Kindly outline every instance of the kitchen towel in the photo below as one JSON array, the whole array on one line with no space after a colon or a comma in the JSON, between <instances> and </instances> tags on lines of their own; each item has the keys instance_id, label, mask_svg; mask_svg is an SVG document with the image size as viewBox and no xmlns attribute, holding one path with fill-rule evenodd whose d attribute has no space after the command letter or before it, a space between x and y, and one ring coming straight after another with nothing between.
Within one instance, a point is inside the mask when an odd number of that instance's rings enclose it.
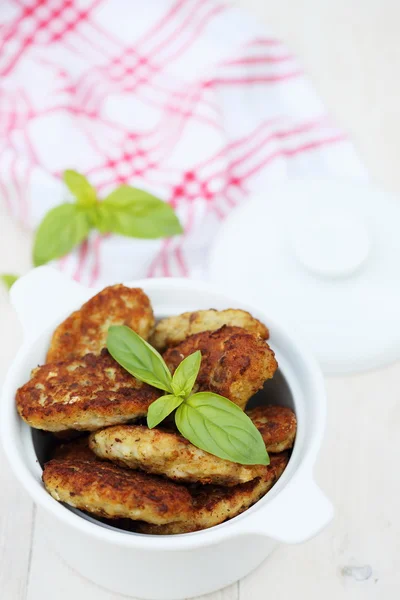
<instances>
[{"instance_id":1,"label":"kitchen towel","mask_svg":"<svg viewBox=\"0 0 400 600\"><path fill-rule=\"evenodd\" d=\"M27 228L34 228L50 208L66 200L66 191L59 177L69 167L86 174L102 196L123 183L147 189L173 205L185 229L184 235L170 239L143 241L111 235L105 236L95 233L75 251L55 264L80 282L93 286L142 277L167 276L206 277L207 251L218 234L221 221L253 192L268 194L272 185L289 177L365 177L363 167L346 135L334 124L293 54L241 9L213 0L2 0L0 10L0 195L11 213ZM268 241L268 223L265 223L265 239L260 240L260 254Z\"/></svg>"}]
</instances>

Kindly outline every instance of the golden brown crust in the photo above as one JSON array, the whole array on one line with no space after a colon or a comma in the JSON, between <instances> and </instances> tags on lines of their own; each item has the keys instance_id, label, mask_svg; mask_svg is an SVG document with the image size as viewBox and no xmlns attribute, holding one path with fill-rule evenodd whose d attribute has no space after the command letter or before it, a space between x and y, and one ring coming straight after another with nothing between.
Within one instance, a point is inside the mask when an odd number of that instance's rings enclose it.
<instances>
[{"instance_id":1,"label":"golden brown crust","mask_svg":"<svg viewBox=\"0 0 400 600\"><path fill-rule=\"evenodd\" d=\"M91 431L110 425L132 421L146 415L149 405L160 396L160 392L154 388L137 380L125 370L104 350L99 357L89 353L81 358L39 367L33 371L31 380L18 390L16 398L18 412L25 421L33 427L55 432L71 429Z\"/></svg>"},{"instance_id":2,"label":"golden brown crust","mask_svg":"<svg viewBox=\"0 0 400 600\"><path fill-rule=\"evenodd\" d=\"M184 358L197 350L201 350L202 358L200 371L193 391L212 391L228 398L242 408L246 406L247 401L261 388L266 380L272 377L277 368L277 363L273 352L264 340L249 333L242 328L230 326L224 326L216 331L208 331L192 335L175 347L167 350L163 356L172 373Z\"/></svg>"},{"instance_id":3,"label":"golden brown crust","mask_svg":"<svg viewBox=\"0 0 400 600\"><path fill-rule=\"evenodd\" d=\"M172 521L188 519L192 511L192 497L186 488L164 479L139 472L121 468L115 465L99 461L73 460L63 459L61 460L52 460L45 465L43 473L43 481L46 489L56 500L98 516L108 518L127 518L135 520L143 519L150 523L161 525Z\"/></svg>"},{"instance_id":4,"label":"golden brown crust","mask_svg":"<svg viewBox=\"0 0 400 600\"><path fill-rule=\"evenodd\" d=\"M187 312L180 315L166 318L159 321L150 337L150 343L160 351L164 351L168 347L175 346L191 335L206 331L215 331L225 325L240 327L264 339L269 339L269 332L266 326L246 311L239 309L228 309L220 311L213 309L191 312Z\"/></svg>"},{"instance_id":5,"label":"golden brown crust","mask_svg":"<svg viewBox=\"0 0 400 600\"><path fill-rule=\"evenodd\" d=\"M261 475L265 468L260 465L243 465L219 458L194 446L180 434L159 429L149 429L144 426L126 425L112 427L95 432L90 437L90 448L100 459L107 459L122 466L134 469L140 468L146 472L165 476L172 480L186 482L198 482L204 484L212 483L222 485L230 486L249 481Z\"/></svg>"},{"instance_id":6,"label":"golden brown crust","mask_svg":"<svg viewBox=\"0 0 400 600\"><path fill-rule=\"evenodd\" d=\"M137 532L156 535L179 534L197 531L215 526L242 513L264 496L279 478L286 467L290 456L286 453L272 456L270 467L264 467L264 475L243 484L232 487L210 486L202 486L190 488L193 500L193 512L190 520L185 520L178 522L174 522L161 526L155 526L145 522L138 523L136 527Z\"/></svg>"},{"instance_id":7,"label":"golden brown crust","mask_svg":"<svg viewBox=\"0 0 400 600\"><path fill-rule=\"evenodd\" d=\"M83 356L88 353L98 354L106 345L107 333L110 325L125 325L133 329L146 340L154 324L154 317L149 298L140 288L129 288L119 284L107 287L93 297L57 327L53 335L47 357L47 362L57 362Z\"/></svg>"},{"instance_id":8,"label":"golden brown crust","mask_svg":"<svg viewBox=\"0 0 400 600\"><path fill-rule=\"evenodd\" d=\"M278 453L291 448L294 442L297 426L297 422L295 414L290 408L277 405L268 405L264 406L259 406L246 412L255 425L259 430L265 442L268 452L273 453Z\"/></svg>"}]
</instances>

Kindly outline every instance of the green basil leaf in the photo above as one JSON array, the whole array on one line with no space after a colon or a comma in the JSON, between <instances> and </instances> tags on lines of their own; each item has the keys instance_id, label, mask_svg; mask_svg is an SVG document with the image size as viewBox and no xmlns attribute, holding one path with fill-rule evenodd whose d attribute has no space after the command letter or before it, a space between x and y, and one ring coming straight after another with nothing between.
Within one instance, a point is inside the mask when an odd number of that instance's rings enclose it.
<instances>
[{"instance_id":1,"label":"green basil leaf","mask_svg":"<svg viewBox=\"0 0 400 600\"><path fill-rule=\"evenodd\" d=\"M249 417L236 405L226 398L210 392L200 392L189 397L177 410L175 416L175 421L180 433L194 445L199 448L223 459L242 464L256 464L269 465L269 457L262 436Z\"/></svg>"},{"instance_id":2,"label":"green basil leaf","mask_svg":"<svg viewBox=\"0 0 400 600\"><path fill-rule=\"evenodd\" d=\"M147 417L147 426L151 429L158 425L162 421L174 410L181 405L184 400L183 397L179 397L174 395L164 395L152 403L149 407Z\"/></svg>"},{"instance_id":3,"label":"green basil leaf","mask_svg":"<svg viewBox=\"0 0 400 600\"><path fill-rule=\"evenodd\" d=\"M197 378L201 363L201 352L198 350L184 359L178 366L174 373L172 380L172 388L175 395L182 395L185 397L189 395Z\"/></svg>"},{"instance_id":4,"label":"green basil leaf","mask_svg":"<svg viewBox=\"0 0 400 600\"><path fill-rule=\"evenodd\" d=\"M136 378L157 388L168 392L172 392L172 377L170 372L161 355L135 332L127 326L111 326L108 331L107 342L108 351L119 364Z\"/></svg>"},{"instance_id":5,"label":"green basil leaf","mask_svg":"<svg viewBox=\"0 0 400 600\"><path fill-rule=\"evenodd\" d=\"M8 290L11 289L12 285L19 279L19 276L11 274L2 274L0 277L1 280L4 284Z\"/></svg>"},{"instance_id":6,"label":"green basil leaf","mask_svg":"<svg viewBox=\"0 0 400 600\"><path fill-rule=\"evenodd\" d=\"M40 266L54 259L62 257L86 239L90 230L90 223L88 215L82 208L75 204L65 203L50 210L43 219L36 232L33 251L33 260L34 266Z\"/></svg>"},{"instance_id":7,"label":"green basil leaf","mask_svg":"<svg viewBox=\"0 0 400 600\"><path fill-rule=\"evenodd\" d=\"M98 227L101 232L106 233L111 232L130 237L152 239L168 237L182 233L183 229L171 206L147 192L128 186L121 186L104 199L97 207L98 217Z\"/></svg>"},{"instance_id":8,"label":"green basil leaf","mask_svg":"<svg viewBox=\"0 0 400 600\"><path fill-rule=\"evenodd\" d=\"M85 176L73 170L65 170L63 177L65 183L73 195L76 197L78 204L85 207L94 206L97 202L97 194L95 189L86 178Z\"/></svg>"}]
</instances>

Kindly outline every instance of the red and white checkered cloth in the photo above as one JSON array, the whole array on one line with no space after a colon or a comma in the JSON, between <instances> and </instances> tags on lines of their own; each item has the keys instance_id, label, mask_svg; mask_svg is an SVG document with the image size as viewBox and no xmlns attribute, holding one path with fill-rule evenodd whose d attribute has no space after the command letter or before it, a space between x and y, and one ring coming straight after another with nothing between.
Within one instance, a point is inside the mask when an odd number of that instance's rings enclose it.
<instances>
[{"instance_id":1,"label":"red and white checkered cloth","mask_svg":"<svg viewBox=\"0 0 400 600\"><path fill-rule=\"evenodd\" d=\"M63 270L89 286L147 276L203 276L208 251L223 218L252 191L267 191L270 185L285 178L298 176L363 177L365 172L345 134L329 118L294 56L279 41L266 35L263 29L242 11L214 0L1 0L0 9L0 191L11 213L29 228L36 226L48 209L64 200L67 194L59 178L65 168L74 168L86 174L102 196L118 184L126 183L152 191L174 206L185 228L185 235L170 240L144 241L93 233L87 243L58 263Z\"/></svg>"}]
</instances>

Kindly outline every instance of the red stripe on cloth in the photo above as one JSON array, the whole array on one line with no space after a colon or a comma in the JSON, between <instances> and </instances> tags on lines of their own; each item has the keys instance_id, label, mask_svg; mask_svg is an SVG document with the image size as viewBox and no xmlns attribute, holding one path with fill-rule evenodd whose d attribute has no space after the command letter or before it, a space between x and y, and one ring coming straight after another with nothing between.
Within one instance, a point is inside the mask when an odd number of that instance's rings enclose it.
<instances>
[{"instance_id":1,"label":"red stripe on cloth","mask_svg":"<svg viewBox=\"0 0 400 600\"><path fill-rule=\"evenodd\" d=\"M218 153L203 161L197 166L197 168L206 166L216 160L216 159L226 155L232 150L239 147L244 144L251 140L262 130L266 127L275 123L280 120L277 116L276 118L262 122L255 130L243 137L236 140L230 142L219 151Z\"/></svg>"},{"instance_id":2,"label":"red stripe on cloth","mask_svg":"<svg viewBox=\"0 0 400 600\"><path fill-rule=\"evenodd\" d=\"M192 21L196 20L198 16L198 12L204 7L204 0L199 0L182 22L176 24L176 28L170 33L167 36L164 40L159 42L155 47L153 46L146 54L149 59L157 57L157 64L162 65L166 63L162 61L162 57L159 53L171 44L176 42L177 37L190 25ZM170 57L165 55L165 60L169 61ZM197 36L193 36L194 40ZM190 33L193 33L192 29Z\"/></svg>"},{"instance_id":3,"label":"red stripe on cloth","mask_svg":"<svg viewBox=\"0 0 400 600\"><path fill-rule=\"evenodd\" d=\"M162 247L161 254L161 259L162 275L166 277L170 277L171 276L171 272L168 257L168 250L172 242L171 238L164 240L163 249Z\"/></svg>"},{"instance_id":4,"label":"red stripe on cloth","mask_svg":"<svg viewBox=\"0 0 400 600\"><path fill-rule=\"evenodd\" d=\"M10 200L7 188L4 183L0 178L0 187L1 195L4 200L6 204L7 208L12 215L14 211L12 207L11 200Z\"/></svg>"},{"instance_id":5,"label":"red stripe on cloth","mask_svg":"<svg viewBox=\"0 0 400 600\"><path fill-rule=\"evenodd\" d=\"M70 0L63 0L57 7L52 9L49 16L43 19L39 19L35 13L37 9L43 5L43 0L37 0L32 4L24 8L11 26L9 32L5 37L6 43L11 37L19 42L19 47L9 58L8 63L4 68L0 70L3 75L9 74L26 50L35 44L35 40L36 34L40 31L49 32L49 38L46 43L50 43L61 40L65 35L76 28L81 22L86 20L90 12L101 0L93 0L91 4L83 10L80 10L71 3ZM34 30L28 34L22 33L18 40L18 32L21 26L26 20L29 16L33 19ZM49 24L55 21L61 26L57 33L51 34ZM73 11L72 20L65 20L63 13L67 10Z\"/></svg>"},{"instance_id":6,"label":"red stripe on cloth","mask_svg":"<svg viewBox=\"0 0 400 600\"><path fill-rule=\"evenodd\" d=\"M59 104L42 110L38 110L35 114L31 115L34 117L41 117L41 116L59 112L68 112L72 115L78 117L83 117L92 122L98 121L98 115L88 110L84 107L76 106L71 106L67 104ZM102 116L100 121L101 125L105 125L106 126L122 133L126 133L126 128L120 124L114 121L110 120L103 116ZM65 89L61 89L58 91L62 92L66 91Z\"/></svg>"},{"instance_id":7,"label":"red stripe on cloth","mask_svg":"<svg viewBox=\"0 0 400 600\"><path fill-rule=\"evenodd\" d=\"M215 212L214 213L219 220L224 220L225 216L222 210L218 205L214 203L211 203L209 204L211 212Z\"/></svg>"},{"instance_id":8,"label":"red stripe on cloth","mask_svg":"<svg viewBox=\"0 0 400 600\"><path fill-rule=\"evenodd\" d=\"M99 93L99 86L105 82L103 82L96 79L92 81L90 79L86 86L80 85L80 81L76 86L78 90L77 99L81 104L81 107L77 107L75 110L81 111L83 106L83 110L94 115L97 119L99 115L99 107L101 104L102 97ZM90 75L95 74L96 76L96 71L93 71L88 74Z\"/></svg>"},{"instance_id":9,"label":"red stripe on cloth","mask_svg":"<svg viewBox=\"0 0 400 600\"><path fill-rule=\"evenodd\" d=\"M150 278L155 277L156 273L156 271L159 259L159 258L158 254L152 261L148 269L147 276L148 277Z\"/></svg>"},{"instance_id":10,"label":"red stripe on cloth","mask_svg":"<svg viewBox=\"0 0 400 600\"><path fill-rule=\"evenodd\" d=\"M180 274L179 275L184 277L188 277L189 273L188 269L186 265L183 256L182 249L180 246L175 249L175 256L180 270Z\"/></svg>"},{"instance_id":11,"label":"red stripe on cloth","mask_svg":"<svg viewBox=\"0 0 400 600\"><path fill-rule=\"evenodd\" d=\"M81 50L73 45L73 43L71 43L71 40L63 40L63 46L71 52L80 58L82 58L82 54Z\"/></svg>"},{"instance_id":12,"label":"red stripe on cloth","mask_svg":"<svg viewBox=\"0 0 400 600\"><path fill-rule=\"evenodd\" d=\"M197 112L193 112L185 111L185 108L176 104L174 100L166 103L160 102L156 99L144 96L143 90L139 88L136 92L139 98L144 99L147 104L160 108L164 108L166 113L170 112L174 112L186 118L191 117L197 120L218 130L222 129L222 124L210 118L205 115L202 115ZM152 81L151 88L153 90L162 90L162 88L158 88Z\"/></svg>"},{"instance_id":13,"label":"red stripe on cloth","mask_svg":"<svg viewBox=\"0 0 400 600\"><path fill-rule=\"evenodd\" d=\"M227 191L225 195L227 202L230 206L232 208L236 207L237 201L233 199L230 195L228 191Z\"/></svg>"},{"instance_id":14,"label":"red stripe on cloth","mask_svg":"<svg viewBox=\"0 0 400 600\"><path fill-rule=\"evenodd\" d=\"M27 191L22 190L20 182L17 173L17 156L14 155L11 163L9 172L11 181L13 186L16 193L17 200L17 204L19 216L24 226L28 226L28 213L26 204L24 200L24 195Z\"/></svg>"},{"instance_id":15,"label":"red stripe on cloth","mask_svg":"<svg viewBox=\"0 0 400 600\"><path fill-rule=\"evenodd\" d=\"M1 43L0 46L0 50L2 50L5 45L6 42L12 38L15 34L18 28L20 23L24 17L24 13L22 13L10 24L6 25L6 23L3 28L7 33L5 33L2 37Z\"/></svg>"},{"instance_id":16,"label":"red stripe on cloth","mask_svg":"<svg viewBox=\"0 0 400 600\"><path fill-rule=\"evenodd\" d=\"M282 45L282 41L272 38L254 38L254 39L246 45L251 46L258 45L265 46L275 46Z\"/></svg>"},{"instance_id":17,"label":"red stripe on cloth","mask_svg":"<svg viewBox=\"0 0 400 600\"><path fill-rule=\"evenodd\" d=\"M110 58L112 55L106 52L104 46L104 40L96 40L92 34L91 36L91 30L93 23L86 22L87 26L90 27L89 31L85 33L81 31L74 31L71 35L71 39L74 37L78 39L74 41L76 45L77 42L81 45L76 48L77 52L82 56L92 53L97 57L97 62L99 59L99 57ZM119 50L123 46L119 45Z\"/></svg>"},{"instance_id":18,"label":"red stripe on cloth","mask_svg":"<svg viewBox=\"0 0 400 600\"><path fill-rule=\"evenodd\" d=\"M309 121L291 128L284 129L282 124L282 129L271 132L270 127L274 126L278 128L279 119L274 119L264 122L249 134L239 139L229 143L216 154L205 161L196 166L196 171L203 169L210 169L210 172L207 170L206 175L208 179L220 176L225 173L226 168L232 169L233 166L237 166L253 156L255 152L263 148L266 143L274 138L279 139L284 139L293 135L306 132L318 127L323 127L329 122L326 116L317 118L315 121ZM213 163L218 164L220 158L225 157L228 163L233 150L238 157L236 158L223 168L218 170L212 170Z\"/></svg>"},{"instance_id":19,"label":"red stripe on cloth","mask_svg":"<svg viewBox=\"0 0 400 600\"><path fill-rule=\"evenodd\" d=\"M108 42L110 42L122 49L123 45L120 39L117 37L112 33L108 31L107 32L102 29L97 22L93 20L93 21L90 22L90 27L100 35L106 38Z\"/></svg>"},{"instance_id":20,"label":"red stripe on cloth","mask_svg":"<svg viewBox=\"0 0 400 600\"><path fill-rule=\"evenodd\" d=\"M81 281L84 270L86 260L88 255L88 251L89 247L88 240L85 240L79 248L78 253L79 257L78 258L78 262L73 278L77 281Z\"/></svg>"},{"instance_id":21,"label":"red stripe on cloth","mask_svg":"<svg viewBox=\"0 0 400 600\"><path fill-rule=\"evenodd\" d=\"M72 255L68 254L57 261L59 267L61 271L65 271L66 270L69 259L71 256Z\"/></svg>"},{"instance_id":22,"label":"red stripe on cloth","mask_svg":"<svg viewBox=\"0 0 400 600\"><path fill-rule=\"evenodd\" d=\"M171 243L171 238L162 240L162 246L160 250L155 258L151 264L148 271L148 276L152 277L160 275L166 277L170 277L171 273L168 258L168 250ZM159 267L159 273L156 271Z\"/></svg>"},{"instance_id":23,"label":"red stripe on cloth","mask_svg":"<svg viewBox=\"0 0 400 600\"><path fill-rule=\"evenodd\" d=\"M226 10L226 7L220 7L216 6L206 14L200 22L196 24L196 27L191 29L191 36L175 53L169 54L167 58L167 62L168 62L179 56L184 53L187 49L198 37L202 31L212 18L217 15ZM184 29L183 25L180 32ZM185 22L185 27L187 24Z\"/></svg>"},{"instance_id":24,"label":"red stripe on cloth","mask_svg":"<svg viewBox=\"0 0 400 600\"><path fill-rule=\"evenodd\" d=\"M207 80L204 83L205 87L213 87L219 85L252 85L259 84L280 82L295 78L304 74L303 70L296 70L292 72L280 74L274 74L263 76L247 76L232 78L215 78Z\"/></svg>"},{"instance_id":25,"label":"red stripe on cloth","mask_svg":"<svg viewBox=\"0 0 400 600\"><path fill-rule=\"evenodd\" d=\"M182 100L186 99L188 92L188 85L183 88L171 89L167 87L165 88L160 84L156 82L152 82L152 88L161 92L166 96L168 96L168 98ZM214 112L218 109L217 103L214 98L213 100L204 98L202 99L203 103L206 107ZM201 82L197 81L189 85L190 89L198 89L203 91L204 87Z\"/></svg>"},{"instance_id":26,"label":"red stripe on cloth","mask_svg":"<svg viewBox=\"0 0 400 600\"><path fill-rule=\"evenodd\" d=\"M263 161L241 176L243 179L247 179L274 160L283 156L287 158L290 158L306 152L314 150L324 146L330 145L347 140L347 136L343 134L334 136L323 139L310 142L296 148L291 149L279 150L270 155Z\"/></svg>"},{"instance_id":27,"label":"red stripe on cloth","mask_svg":"<svg viewBox=\"0 0 400 600\"><path fill-rule=\"evenodd\" d=\"M221 64L225 65L246 65L261 64L278 63L287 62L294 59L293 55L288 54L280 56L269 55L263 56L245 57L229 60Z\"/></svg>"},{"instance_id":28,"label":"red stripe on cloth","mask_svg":"<svg viewBox=\"0 0 400 600\"><path fill-rule=\"evenodd\" d=\"M167 24L172 18L178 14L181 9L187 2L187 0L178 0L164 16L138 41L137 46L138 47L151 38L163 28L165 24Z\"/></svg>"},{"instance_id":29,"label":"red stripe on cloth","mask_svg":"<svg viewBox=\"0 0 400 600\"><path fill-rule=\"evenodd\" d=\"M23 134L24 140L26 144L29 154L30 159L32 164L32 166L39 166L39 162L40 162L37 155L32 143L29 137L29 135L26 129L24 129Z\"/></svg>"},{"instance_id":30,"label":"red stripe on cloth","mask_svg":"<svg viewBox=\"0 0 400 600\"><path fill-rule=\"evenodd\" d=\"M148 272L148 277L153 277L161 275L167 277L171 276L168 262L168 258L167 254L168 252L168 248L171 243L171 239L164 239L162 242L162 246L160 250L155 257L149 267Z\"/></svg>"},{"instance_id":31,"label":"red stripe on cloth","mask_svg":"<svg viewBox=\"0 0 400 600\"><path fill-rule=\"evenodd\" d=\"M93 287L99 278L100 274L100 250L101 244L103 240L103 236L97 235L92 244L93 260L93 264L90 276L89 287Z\"/></svg>"},{"instance_id":32,"label":"red stripe on cloth","mask_svg":"<svg viewBox=\"0 0 400 600\"><path fill-rule=\"evenodd\" d=\"M158 146L160 153L159 160L161 160L165 157L168 156L172 148L177 144L189 122L195 115L196 108L201 99L203 89L201 86L189 91L186 100L185 98L186 104L185 106L182 99L180 108L175 114L175 119L171 122L171 116L169 116L170 123L168 129L166 129L169 133L167 138L163 140L162 150L160 146ZM221 130L221 124L219 124L215 121L207 118L202 118L201 120L219 131ZM166 107L166 112L175 112L171 106ZM172 123L174 124L174 128L172 130Z\"/></svg>"},{"instance_id":33,"label":"red stripe on cloth","mask_svg":"<svg viewBox=\"0 0 400 600\"><path fill-rule=\"evenodd\" d=\"M10 74L10 73L16 65L23 54L25 50L31 44L23 44L19 48L12 56L8 56L8 63L4 67L0 65L0 75L4 77ZM0 55L1 58L1 52Z\"/></svg>"},{"instance_id":34,"label":"red stripe on cloth","mask_svg":"<svg viewBox=\"0 0 400 600\"><path fill-rule=\"evenodd\" d=\"M28 196L27 192L29 188L29 183L31 175L32 170L31 165L27 164L25 167L25 171L21 188L21 204L22 204L25 217L24 225L28 228L29 227L30 213L31 208L28 200Z\"/></svg>"},{"instance_id":35,"label":"red stripe on cloth","mask_svg":"<svg viewBox=\"0 0 400 600\"><path fill-rule=\"evenodd\" d=\"M193 203L190 203L186 222L184 231L178 241L175 249L175 253L176 259L180 269L180 275L184 277L189 276L189 271L184 260L183 253L183 246L189 234L192 230L195 223L195 209Z\"/></svg>"},{"instance_id":36,"label":"red stripe on cloth","mask_svg":"<svg viewBox=\"0 0 400 600\"><path fill-rule=\"evenodd\" d=\"M318 119L316 121L306 122L290 129L272 132L263 138L253 147L249 151L230 163L230 169L239 165L253 156L256 152L264 147L266 143L275 139L285 139L289 137L310 131L324 123L325 122Z\"/></svg>"}]
</instances>

